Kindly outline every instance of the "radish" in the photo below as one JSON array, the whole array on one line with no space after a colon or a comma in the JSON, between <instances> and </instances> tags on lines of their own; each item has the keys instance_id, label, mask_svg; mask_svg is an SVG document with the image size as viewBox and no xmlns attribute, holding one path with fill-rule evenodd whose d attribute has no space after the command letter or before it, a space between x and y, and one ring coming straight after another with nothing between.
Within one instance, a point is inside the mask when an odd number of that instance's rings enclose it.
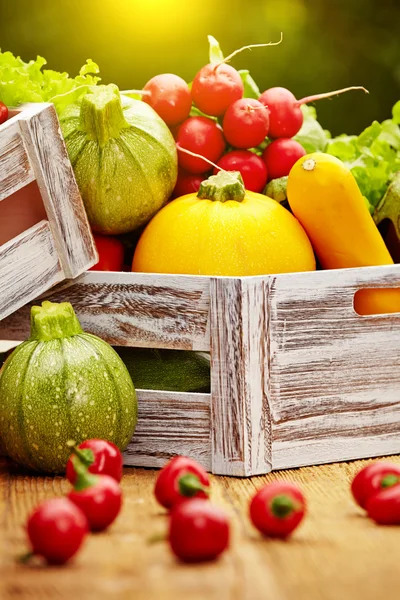
<instances>
[{"instance_id":1,"label":"radish","mask_svg":"<svg viewBox=\"0 0 400 600\"><path fill-rule=\"evenodd\" d=\"M220 169L228 171L238 171L241 173L244 183L246 189L258 193L262 192L267 182L267 169L263 160L254 153L247 150L234 150L224 155L219 161L218 164L219 169L214 169L214 174L217 174Z\"/></svg>"},{"instance_id":2,"label":"radish","mask_svg":"<svg viewBox=\"0 0 400 600\"><path fill-rule=\"evenodd\" d=\"M362 90L366 93L370 93L363 86L353 86L328 93L310 96L297 100L293 94L285 88L279 87L270 88L261 94L259 101L263 104L268 107L270 120L269 129L269 138L290 138L296 135L300 129L303 123L303 114L301 110L301 105L321 99L330 97L352 90Z\"/></svg>"},{"instance_id":3,"label":"radish","mask_svg":"<svg viewBox=\"0 0 400 600\"><path fill-rule=\"evenodd\" d=\"M178 176L176 184L172 194L172 198L175 198L192 193L196 193L199 189L201 183L206 177L206 175L200 174L195 174L189 173L182 169L178 169Z\"/></svg>"},{"instance_id":4,"label":"radish","mask_svg":"<svg viewBox=\"0 0 400 600\"><path fill-rule=\"evenodd\" d=\"M222 116L231 104L244 96L244 87L242 79L238 71L228 64L227 64L233 57L247 49L277 45L281 43L282 39L282 33L279 42L262 44L255 44L243 47L231 53L228 57L224 58L217 41L212 36L208 36L210 47L210 63L201 68L196 75L192 84L191 92L194 103L199 110L208 115L218 117Z\"/></svg>"},{"instance_id":5,"label":"radish","mask_svg":"<svg viewBox=\"0 0 400 600\"><path fill-rule=\"evenodd\" d=\"M190 91L186 82L180 77L176 75L167 73L169 74L161 74L154 77L147 82L143 89L143 101L150 105L164 121L167 125L173 126L188 118L192 103Z\"/></svg>"},{"instance_id":6,"label":"radish","mask_svg":"<svg viewBox=\"0 0 400 600\"><path fill-rule=\"evenodd\" d=\"M269 127L269 115L268 110L260 101L253 99L240 99L233 103L226 112L223 121L223 131L226 139L232 146L245 149L255 147L263 142L268 133Z\"/></svg>"},{"instance_id":7,"label":"radish","mask_svg":"<svg viewBox=\"0 0 400 600\"><path fill-rule=\"evenodd\" d=\"M268 179L270 180L280 178L288 175L296 161L307 153L301 144L292 139L286 138L280 138L270 143L264 150L262 157L268 172Z\"/></svg>"},{"instance_id":8,"label":"radish","mask_svg":"<svg viewBox=\"0 0 400 600\"><path fill-rule=\"evenodd\" d=\"M195 157L184 151L185 149L203 157L214 163L218 161L222 155L226 146L223 134L219 125L213 120L206 117L196 116L198 117L190 117L184 121L179 129L176 139L178 151L178 162L180 167L193 174L205 173L210 170L209 162L207 162L201 158Z\"/></svg>"}]
</instances>

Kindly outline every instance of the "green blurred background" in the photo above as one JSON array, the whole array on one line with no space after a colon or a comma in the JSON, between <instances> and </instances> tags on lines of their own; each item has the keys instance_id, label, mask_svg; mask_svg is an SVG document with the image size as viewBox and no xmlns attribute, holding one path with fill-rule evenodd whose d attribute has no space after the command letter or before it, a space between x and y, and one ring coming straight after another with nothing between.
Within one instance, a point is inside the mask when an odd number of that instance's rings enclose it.
<instances>
[{"instance_id":1,"label":"green blurred background","mask_svg":"<svg viewBox=\"0 0 400 600\"><path fill-rule=\"evenodd\" d=\"M370 92L369 96L356 92L318 103L317 108L320 122L335 135L341 133L358 133L375 119L380 120L390 117L392 105L400 98L400 0L0 0L0 48L18 54L26 61L41 54L48 60L48 67L75 75L88 57L99 64L103 83L115 82L122 89L142 87L150 77L158 73L173 72L190 81L198 69L208 61L207 33L218 38L225 55L244 45L278 40L281 31L285 34L281 46L246 51L231 63L238 68L248 68L262 91L269 87L278 85L290 88L297 97L333 90L351 85L364 85Z\"/></svg>"}]
</instances>

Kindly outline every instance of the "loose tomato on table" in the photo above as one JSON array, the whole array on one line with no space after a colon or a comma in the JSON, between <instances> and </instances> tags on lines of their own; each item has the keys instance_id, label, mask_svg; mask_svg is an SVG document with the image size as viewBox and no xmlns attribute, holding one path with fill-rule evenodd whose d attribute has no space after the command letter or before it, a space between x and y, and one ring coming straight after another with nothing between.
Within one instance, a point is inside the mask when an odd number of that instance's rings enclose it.
<instances>
[{"instance_id":1,"label":"loose tomato on table","mask_svg":"<svg viewBox=\"0 0 400 600\"><path fill-rule=\"evenodd\" d=\"M172 550L177 557L184 562L202 562L216 559L228 546L230 534L228 520L224 512L203 498L195 498L176 505L171 513L168 539Z\"/></svg>"},{"instance_id":2,"label":"loose tomato on table","mask_svg":"<svg viewBox=\"0 0 400 600\"><path fill-rule=\"evenodd\" d=\"M107 475L113 478L118 482L121 482L123 465L122 454L115 444L109 441L100 439L89 439L81 443L78 447L74 447L74 452L68 461L66 469L66 476L70 483L74 484L76 480L77 476L74 465L76 460L80 460L88 469L89 473Z\"/></svg>"},{"instance_id":3,"label":"loose tomato on table","mask_svg":"<svg viewBox=\"0 0 400 600\"><path fill-rule=\"evenodd\" d=\"M124 259L124 245L120 240L114 237L97 234L93 234L95 243L99 256L99 262L90 268L90 270L105 271L122 271Z\"/></svg>"},{"instance_id":4,"label":"loose tomato on table","mask_svg":"<svg viewBox=\"0 0 400 600\"><path fill-rule=\"evenodd\" d=\"M387 461L378 461L364 467L354 478L351 485L352 494L356 502L360 507L365 508L369 499L374 495L384 489L400 483L400 465L395 464Z\"/></svg>"},{"instance_id":5,"label":"loose tomato on table","mask_svg":"<svg viewBox=\"0 0 400 600\"><path fill-rule=\"evenodd\" d=\"M376 523L384 525L396 525L400 524L400 485L393 485L374 494L367 499L365 507L369 518L373 519Z\"/></svg>"},{"instance_id":6,"label":"loose tomato on table","mask_svg":"<svg viewBox=\"0 0 400 600\"><path fill-rule=\"evenodd\" d=\"M250 504L250 517L253 524L261 533L270 537L284 538L291 534L303 519L306 509L306 504L304 496L298 487L291 483L279 482L275 482L264 486L258 491L253 498Z\"/></svg>"},{"instance_id":7,"label":"loose tomato on table","mask_svg":"<svg viewBox=\"0 0 400 600\"><path fill-rule=\"evenodd\" d=\"M0 124L1 124L8 120L9 113L8 108L4 103L0 101Z\"/></svg>"},{"instance_id":8,"label":"loose tomato on table","mask_svg":"<svg viewBox=\"0 0 400 600\"><path fill-rule=\"evenodd\" d=\"M189 458L182 456L177 456L170 460L160 472L155 485L154 493L157 500L163 507L170 509L187 498L195 498L193 497L207 498L209 493L210 480L208 475L204 468L195 461Z\"/></svg>"}]
</instances>

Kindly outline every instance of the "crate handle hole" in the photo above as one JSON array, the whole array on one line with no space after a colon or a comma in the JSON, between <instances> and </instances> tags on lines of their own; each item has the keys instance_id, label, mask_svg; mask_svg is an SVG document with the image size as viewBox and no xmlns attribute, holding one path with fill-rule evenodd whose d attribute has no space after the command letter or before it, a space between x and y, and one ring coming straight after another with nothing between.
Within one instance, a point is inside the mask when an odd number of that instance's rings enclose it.
<instances>
[{"instance_id":1,"label":"crate handle hole","mask_svg":"<svg viewBox=\"0 0 400 600\"><path fill-rule=\"evenodd\" d=\"M361 316L384 315L391 316L396 315L400 315L400 287L386 288L372 287L370 288L364 288L357 290L354 295L353 304L354 311Z\"/></svg>"}]
</instances>

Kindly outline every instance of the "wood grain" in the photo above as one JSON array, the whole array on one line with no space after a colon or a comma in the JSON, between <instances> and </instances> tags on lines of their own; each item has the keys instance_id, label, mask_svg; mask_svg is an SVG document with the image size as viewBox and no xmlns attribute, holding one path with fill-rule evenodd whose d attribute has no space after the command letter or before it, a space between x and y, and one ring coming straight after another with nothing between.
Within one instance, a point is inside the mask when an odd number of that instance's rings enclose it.
<instances>
[{"instance_id":1,"label":"wood grain","mask_svg":"<svg viewBox=\"0 0 400 600\"><path fill-rule=\"evenodd\" d=\"M14 559L27 549L23 527L27 515L38 502L67 492L70 486L62 477L31 477L4 461L0 461L0 595L3 600L69 600L76 597L80 600L188 600L313 600L398 600L398 590L400 585L398 527L378 527L368 520L352 501L349 489L351 478L367 461L305 468L249 479L212 477L212 502L227 512L231 523L231 547L218 562L198 565L182 565L175 560L164 542L149 544L148 537L166 531L167 522L164 513L156 504L153 493L157 471L127 468L123 476L124 505L120 516L107 532L90 536L73 563L65 567L22 566ZM300 485L307 499L308 515L289 541L269 540L261 537L251 526L248 516L248 503L255 491L265 483L277 480L288 480ZM399 458L391 458L396 462L400 464Z\"/></svg>"},{"instance_id":2,"label":"wood grain","mask_svg":"<svg viewBox=\"0 0 400 600\"><path fill-rule=\"evenodd\" d=\"M26 301L35 298L37 294L42 292L63 279L64 275L60 265L50 229L47 221L41 221L40 223L32 227L12 240L0 246L0 321L15 310L22 306Z\"/></svg>"},{"instance_id":3,"label":"wood grain","mask_svg":"<svg viewBox=\"0 0 400 600\"><path fill-rule=\"evenodd\" d=\"M24 143L22 138L18 119L14 118L7 121L0 126L0 201L14 193L35 179L35 176L29 161Z\"/></svg>"}]
</instances>

